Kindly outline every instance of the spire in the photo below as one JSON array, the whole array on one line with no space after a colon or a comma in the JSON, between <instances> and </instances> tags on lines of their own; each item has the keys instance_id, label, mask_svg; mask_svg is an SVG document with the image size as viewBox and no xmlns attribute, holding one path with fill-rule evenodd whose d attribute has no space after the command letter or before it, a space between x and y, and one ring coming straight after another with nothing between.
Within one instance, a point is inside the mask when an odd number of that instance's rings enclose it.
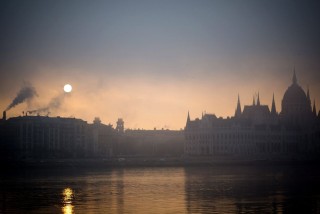
<instances>
[{"instance_id":1,"label":"spire","mask_svg":"<svg viewBox=\"0 0 320 214\"><path fill-rule=\"evenodd\" d=\"M315 101L314 99L313 108L313 112L314 116L317 116L316 109Z\"/></svg>"},{"instance_id":2,"label":"spire","mask_svg":"<svg viewBox=\"0 0 320 214\"><path fill-rule=\"evenodd\" d=\"M307 89L307 99L310 104L311 104L310 94L309 90L309 86Z\"/></svg>"},{"instance_id":3,"label":"spire","mask_svg":"<svg viewBox=\"0 0 320 214\"><path fill-rule=\"evenodd\" d=\"M241 115L241 111L240 98L238 93L238 98L237 107L235 113L235 117L240 117Z\"/></svg>"},{"instance_id":4,"label":"spire","mask_svg":"<svg viewBox=\"0 0 320 214\"><path fill-rule=\"evenodd\" d=\"M253 104L251 105L255 106L255 97L253 95Z\"/></svg>"},{"instance_id":5,"label":"spire","mask_svg":"<svg viewBox=\"0 0 320 214\"><path fill-rule=\"evenodd\" d=\"M272 115L276 115L277 114L276 109L274 97L274 93L273 92L272 104L271 113Z\"/></svg>"},{"instance_id":6,"label":"spire","mask_svg":"<svg viewBox=\"0 0 320 214\"><path fill-rule=\"evenodd\" d=\"M190 121L190 115L188 110L187 123L187 125Z\"/></svg>"},{"instance_id":7,"label":"spire","mask_svg":"<svg viewBox=\"0 0 320 214\"><path fill-rule=\"evenodd\" d=\"M311 101L310 97L309 86L307 89L307 102L309 110L311 110Z\"/></svg>"},{"instance_id":8,"label":"spire","mask_svg":"<svg viewBox=\"0 0 320 214\"><path fill-rule=\"evenodd\" d=\"M257 104L257 106L260 106L260 102L259 93L258 91Z\"/></svg>"},{"instance_id":9,"label":"spire","mask_svg":"<svg viewBox=\"0 0 320 214\"><path fill-rule=\"evenodd\" d=\"M295 66L293 72L293 76L292 80L293 84L297 84L297 79L295 70Z\"/></svg>"}]
</instances>

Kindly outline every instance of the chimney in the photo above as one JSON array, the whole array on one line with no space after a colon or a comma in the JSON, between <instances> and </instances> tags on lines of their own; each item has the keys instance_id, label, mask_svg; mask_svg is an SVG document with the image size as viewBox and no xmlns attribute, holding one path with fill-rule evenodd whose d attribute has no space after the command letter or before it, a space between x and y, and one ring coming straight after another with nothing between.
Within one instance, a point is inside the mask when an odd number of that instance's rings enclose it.
<instances>
[{"instance_id":1,"label":"chimney","mask_svg":"<svg viewBox=\"0 0 320 214\"><path fill-rule=\"evenodd\" d=\"M3 111L3 118L2 118L5 122L6 118L6 111Z\"/></svg>"}]
</instances>

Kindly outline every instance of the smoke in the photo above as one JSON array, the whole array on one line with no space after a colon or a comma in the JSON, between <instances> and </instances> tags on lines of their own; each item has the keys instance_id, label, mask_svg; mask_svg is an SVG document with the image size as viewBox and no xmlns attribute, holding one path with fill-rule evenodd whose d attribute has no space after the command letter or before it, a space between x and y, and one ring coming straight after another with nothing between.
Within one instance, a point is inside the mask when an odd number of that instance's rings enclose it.
<instances>
[{"instance_id":1,"label":"smoke","mask_svg":"<svg viewBox=\"0 0 320 214\"><path fill-rule=\"evenodd\" d=\"M47 106L34 110L29 110L28 113L33 114L38 114L45 113L49 114L50 112L50 110L54 110L59 109L62 104L64 100L65 94L61 94L57 96L51 99L51 100Z\"/></svg>"},{"instance_id":2,"label":"smoke","mask_svg":"<svg viewBox=\"0 0 320 214\"><path fill-rule=\"evenodd\" d=\"M6 109L5 111L7 111L19 104L24 102L26 101L30 101L33 97L38 96L36 91L34 87L29 83L27 83L25 82L23 87L20 90L17 95L12 102Z\"/></svg>"}]
</instances>

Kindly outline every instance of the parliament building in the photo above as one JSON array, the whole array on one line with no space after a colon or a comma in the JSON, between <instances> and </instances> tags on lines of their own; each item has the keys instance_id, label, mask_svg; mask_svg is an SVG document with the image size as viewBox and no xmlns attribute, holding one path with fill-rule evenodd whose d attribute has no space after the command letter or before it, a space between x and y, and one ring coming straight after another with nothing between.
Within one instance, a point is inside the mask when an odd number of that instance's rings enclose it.
<instances>
[{"instance_id":1,"label":"parliament building","mask_svg":"<svg viewBox=\"0 0 320 214\"><path fill-rule=\"evenodd\" d=\"M320 152L320 112L317 114L315 102L312 108L309 90L305 92L299 85L294 71L292 83L285 92L282 101L281 109L280 113L277 112L273 96L271 110L267 106L260 103L259 93L256 100L254 97L252 105L245 105L242 111L239 95L234 117L228 118L219 118L212 114L205 114L199 119L191 120L188 112L185 130L185 142L184 151L186 156L199 156L225 159L272 160L305 160L318 159Z\"/></svg>"}]
</instances>

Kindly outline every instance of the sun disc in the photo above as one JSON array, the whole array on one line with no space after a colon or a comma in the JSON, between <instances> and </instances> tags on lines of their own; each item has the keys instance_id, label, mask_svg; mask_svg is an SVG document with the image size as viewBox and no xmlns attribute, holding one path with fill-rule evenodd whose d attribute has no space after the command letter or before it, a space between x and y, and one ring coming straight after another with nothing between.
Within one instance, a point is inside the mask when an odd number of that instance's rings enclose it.
<instances>
[{"instance_id":1,"label":"sun disc","mask_svg":"<svg viewBox=\"0 0 320 214\"><path fill-rule=\"evenodd\" d=\"M66 84L65 86L64 84L64 90L67 94L68 93L72 91L72 86L70 84Z\"/></svg>"}]
</instances>

